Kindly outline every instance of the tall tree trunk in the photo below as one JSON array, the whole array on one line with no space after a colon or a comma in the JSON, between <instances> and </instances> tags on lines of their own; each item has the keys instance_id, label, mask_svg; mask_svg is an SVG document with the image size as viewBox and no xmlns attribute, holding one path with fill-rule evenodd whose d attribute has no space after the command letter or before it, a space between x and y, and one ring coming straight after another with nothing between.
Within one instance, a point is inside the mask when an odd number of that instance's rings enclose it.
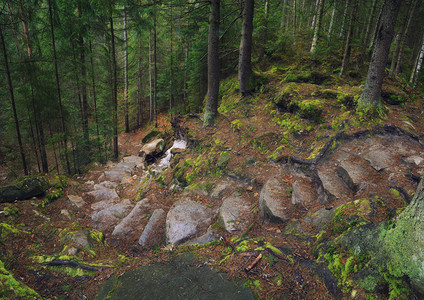
<instances>
[{"instance_id":1,"label":"tall tree trunk","mask_svg":"<svg viewBox=\"0 0 424 300\"><path fill-rule=\"evenodd\" d=\"M158 94L157 87L157 82L158 78L157 73L157 7L156 0L154 2L154 33L153 48L154 54L153 52L154 64L154 109L155 125L156 129L158 127L157 118L158 111L157 106L157 92Z\"/></svg>"},{"instance_id":2,"label":"tall tree trunk","mask_svg":"<svg viewBox=\"0 0 424 300\"><path fill-rule=\"evenodd\" d=\"M38 144L35 132L34 133L34 128L32 124L31 114L29 108L27 108L28 118L28 120L30 128L30 132L32 143L32 148L33 148L36 159L38 170L39 173L41 173L41 168L39 154L38 148Z\"/></svg>"},{"instance_id":3,"label":"tall tree trunk","mask_svg":"<svg viewBox=\"0 0 424 300\"><path fill-rule=\"evenodd\" d=\"M127 27L127 23L126 8L124 4L123 11L123 16L124 38L124 79L125 83L124 88L124 97L125 107L124 111L125 117L125 132L128 133L130 132L129 119L129 114L128 93L129 87L128 72L128 44Z\"/></svg>"},{"instance_id":4,"label":"tall tree trunk","mask_svg":"<svg viewBox=\"0 0 424 300\"><path fill-rule=\"evenodd\" d=\"M6 1L7 9L8 7L9 17L11 22L13 33L15 38L15 42L18 56L19 58L23 57L21 55L21 50L19 44L18 34L16 28L13 16L13 14L8 1Z\"/></svg>"},{"instance_id":5,"label":"tall tree trunk","mask_svg":"<svg viewBox=\"0 0 424 300\"><path fill-rule=\"evenodd\" d=\"M58 70L57 57L55 42L54 28L53 23L53 16L52 11L51 0L48 0L49 16L51 33L53 53L53 58L55 70L56 87L58 100L60 117L61 121L61 129L63 136L64 152L67 170L67 174L71 174L71 170L68 155L67 143L68 145L66 128L62 102L61 93L59 74Z\"/></svg>"},{"instance_id":6,"label":"tall tree trunk","mask_svg":"<svg viewBox=\"0 0 424 300\"><path fill-rule=\"evenodd\" d=\"M317 14L316 24L315 27L314 34L311 47L310 52L313 53L315 52L319 37L320 30L322 17L324 5L324 0L319 0L319 4Z\"/></svg>"},{"instance_id":7,"label":"tall tree trunk","mask_svg":"<svg viewBox=\"0 0 424 300\"><path fill-rule=\"evenodd\" d=\"M349 63L351 51L351 45L352 37L353 33L354 21L356 14L358 0L351 0L353 1L350 15L349 27L348 32L346 39L344 54L341 69L340 74L341 78L344 74Z\"/></svg>"},{"instance_id":8,"label":"tall tree trunk","mask_svg":"<svg viewBox=\"0 0 424 300\"><path fill-rule=\"evenodd\" d=\"M384 5L384 1L379 10L379 11L377 19L375 23L374 29L369 43L368 49L371 51L373 48L373 47L375 44L377 36L378 29L379 29L382 16Z\"/></svg>"},{"instance_id":9,"label":"tall tree trunk","mask_svg":"<svg viewBox=\"0 0 424 300\"><path fill-rule=\"evenodd\" d=\"M140 128L142 124L143 120L142 109L142 83L141 58L141 35L138 40L138 44L137 55L138 59L137 60L137 127Z\"/></svg>"},{"instance_id":10,"label":"tall tree trunk","mask_svg":"<svg viewBox=\"0 0 424 300\"><path fill-rule=\"evenodd\" d=\"M214 120L217 115L219 88L219 35L220 13L220 0L211 0L211 5L209 21L208 46L208 85L207 100L205 108L204 119L204 124L207 126L212 125Z\"/></svg>"},{"instance_id":11,"label":"tall tree trunk","mask_svg":"<svg viewBox=\"0 0 424 300\"><path fill-rule=\"evenodd\" d=\"M357 61L357 70L358 70L362 67L366 53L367 46L369 42L370 35L373 22L374 16L376 9L378 0L373 0L372 8L368 17L366 29L365 33L364 38L362 41L361 47L361 51Z\"/></svg>"},{"instance_id":12,"label":"tall tree trunk","mask_svg":"<svg viewBox=\"0 0 424 300\"><path fill-rule=\"evenodd\" d=\"M411 21L415 11L415 7L417 2L416 0L412 0L408 12L408 16L406 25L401 37L400 43L400 47L396 63L395 74L399 74L402 63L404 51L407 35L409 31L411 23Z\"/></svg>"},{"instance_id":13,"label":"tall tree trunk","mask_svg":"<svg viewBox=\"0 0 424 300\"><path fill-rule=\"evenodd\" d=\"M32 103L35 126L36 126L37 139L39 147L42 168L44 173L48 173L48 164L46 151L45 147L45 143L43 125L40 119L40 112L37 108L36 100L34 94L34 89L33 85L36 81L35 74L33 70L32 54L32 50L31 43L27 21L21 1L19 1L19 10L21 17L22 24L24 32L24 37L26 41L27 48L28 62L28 69L31 92L31 99Z\"/></svg>"},{"instance_id":14,"label":"tall tree trunk","mask_svg":"<svg viewBox=\"0 0 424 300\"><path fill-rule=\"evenodd\" d=\"M90 145L88 122L88 109L87 92L86 75L85 52L84 38L80 31L78 38L78 42L80 57L80 76L79 80L80 84L80 89L82 104L82 122L84 142L84 151L87 151L89 149ZM80 1L78 1L78 18L82 20L82 14L83 14Z\"/></svg>"},{"instance_id":15,"label":"tall tree trunk","mask_svg":"<svg viewBox=\"0 0 424 300\"><path fill-rule=\"evenodd\" d=\"M421 69L424 55L424 35L423 33L422 40L422 44L421 48L416 57L413 69L411 73L410 79L409 82L415 87L418 76Z\"/></svg>"},{"instance_id":16,"label":"tall tree trunk","mask_svg":"<svg viewBox=\"0 0 424 300\"><path fill-rule=\"evenodd\" d=\"M95 119L96 127L97 142L98 150L99 154L101 154L101 149L99 124L97 106L97 97L95 79L94 62L94 58L93 60L94 53L92 45L92 41L90 39L89 44L90 57L91 73L91 79L93 98L93 106Z\"/></svg>"},{"instance_id":17,"label":"tall tree trunk","mask_svg":"<svg viewBox=\"0 0 424 300\"><path fill-rule=\"evenodd\" d=\"M319 4L319 0L316 0L315 5L315 9L313 11L313 16L311 24L311 30L314 30L316 23L318 8Z\"/></svg>"},{"instance_id":18,"label":"tall tree trunk","mask_svg":"<svg viewBox=\"0 0 424 300\"><path fill-rule=\"evenodd\" d=\"M184 84L183 99L184 107L186 107L188 103L188 74L187 69L189 56L190 44L189 38L186 39L185 52L185 57L184 80ZM190 11L189 4L190 4L189 0L186 0L186 8L187 12L186 13L187 15L186 28L189 29L190 23Z\"/></svg>"},{"instance_id":19,"label":"tall tree trunk","mask_svg":"<svg viewBox=\"0 0 424 300\"><path fill-rule=\"evenodd\" d=\"M153 85L152 62L152 54L151 47L152 49L151 43L152 45L151 38L151 30L149 30L149 100L150 98L149 111L150 117L149 119L152 123L153 119Z\"/></svg>"},{"instance_id":20,"label":"tall tree trunk","mask_svg":"<svg viewBox=\"0 0 424 300\"><path fill-rule=\"evenodd\" d=\"M297 27L296 29L297 15L297 0L294 0L293 7L293 31L292 31L294 39L296 38L296 31Z\"/></svg>"},{"instance_id":21,"label":"tall tree trunk","mask_svg":"<svg viewBox=\"0 0 424 300\"><path fill-rule=\"evenodd\" d=\"M394 28L401 3L401 0L386 0L383 6L380 25L378 31L377 38L370 64L363 92L358 103L358 109L364 111L374 113L381 109L381 89L383 81L384 73L390 47L393 37Z\"/></svg>"},{"instance_id":22,"label":"tall tree trunk","mask_svg":"<svg viewBox=\"0 0 424 300\"><path fill-rule=\"evenodd\" d=\"M330 36L332 35L334 22L336 9L337 4L336 0L333 4L333 8L331 16L329 28L328 33L328 38L332 37Z\"/></svg>"},{"instance_id":23,"label":"tall tree trunk","mask_svg":"<svg viewBox=\"0 0 424 300\"><path fill-rule=\"evenodd\" d=\"M172 120L173 95L173 75L174 77L173 70L173 0L171 0L170 9L170 81L169 100L169 106L171 117Z\"/></svg>"},{"instance_id":24,"label":"tall tree trunk","mask_svg":"<svg viewBox=\"0 0 424 300\"><path fill-rule=\"evenodd\" d=\"M116 59L115 42L113 22L112 12L111 11L110 20L110 30L111 38L112 54L113 82L113 100L112 98L113 104L113 148L114 158L117 159L119 155L118 144L118 119L117 112L118 114L117 97L117 66Z\"/></svg>"},{"instance_id":25,"label":"tall tree trunk","mask_svg":"<svg viewBox=\"0 0 424 300\"><path fill-rule=\"evenodd\" d=\"M395 34L395 37L393 42L395 45L395 50L394 50L392 58L390 68L388 77L393 78L393 75L396 68L396 64L400 49L400 43L401 35L403 31L403 26L402 26L397 34Z\"/></svg>"},{"instance_id":26,"label":"tall tree trunk","mask_svg":"<svg viewBox=\"0 0 424 300\"><path fill-rule=\"evenodd\" d=\"M346 3L343 15L342 23L340 29L339 36L341 39L342 35L343 37L345 24L347 17L348 13L348 9L350 1L351 0L346 0Z\"/></svg>"},{"instance_id":27,"label":"tall tree trunk","mask_svg":"<svg viewBox=\"0 0 424 300\"><path fill-rule=\"evenodd\" d=\"M286 28L287 28L286 24L287 23L286 20L287 18L288 20L287 16L287 12L288 0L283 0L282 15L280 22L280 27L281 29Z\"/></svg>"},{"instance_id":28,"label":"tall tree trunk","mask_svg":"<svg viewBox=\"0 0 424 300\"><path fill-rule=\"evenodd\" d=\"M19 121L15 104L14 91L13 85L9 68L9 64L8 59L6 47L3 32L1 26L0 27L0 35L3 53L8 84L10 96L11 98L11 102L13 113L15 123L15 127L16 131L20 154L21 154L21 157L23 169L25 175L28 175L28 170L24 151L22 141L19 123Z\"/></svg>"},{"instance_id":29,"label":"tall tree trunk","mask_svg":"<svg viewBox=\"0 0 424 300\"><path fill-rule=\"evenodd\" d=\"M259 62L263 59L265 52L265 46L267 41L268 31L268 23L269 5L269 0L265 0L264 17L264 22L263 27L264 25L264 30L261 37L261 43L259 56L258 61Z\"/></svg>"},{"instance_id":30,"label":"tall tree trunk","mask_svg":"<svg viewBox=\"0 0 424 300\"><path fill-rule=\"evenodd\" d=\"M242 34L240 43L239 64L238 77L239 81L240 91L242 96L246 96L248 93L248 86L249 80L252 70L251 56L252 48L253 19L254 9L254 0L245 0L245 4L243 10Z\"/></svg>"}]
</instances>

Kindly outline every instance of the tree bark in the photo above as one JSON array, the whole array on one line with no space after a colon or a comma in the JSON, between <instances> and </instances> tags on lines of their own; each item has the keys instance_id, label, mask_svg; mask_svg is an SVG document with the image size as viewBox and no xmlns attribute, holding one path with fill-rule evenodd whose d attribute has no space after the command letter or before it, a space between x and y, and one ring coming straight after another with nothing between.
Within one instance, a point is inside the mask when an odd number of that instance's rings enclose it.
<instances>
[{"instance_id":1,"label":"tree bark","mask_svg":"<svg viewBox=\"0 0 424 300\"><path fill-rule=\"evenodd\" d=\"M422 44L421 48L416 57L416 58L413 69L411 73L410 79L409 82L415 87L418 76L421 69L422 64L424 55L424 35L423 33L422 40Z\"/></svg>"},{"instance_id":2,"label":"tree bark","mask_svg":"<svg viewBox=\"0 0 424 300\"><path fill-rule=\"evenodd\" d=\"M205 108L204 119L204 124L207 126L212 125L214 120L217 115L219 88L219 35L220 13L220 0L211 0L211 5L209 21L208 46L208 85L207 100Z\"/></svg>"},{"instance_id":3,"label":"tree bark","mask_svg":"<svg viewBox=\"0 0 424 300\"><path fill-rule=\"evenodd\" d=\"M62 102L60 82L58 69L57 56L55 42L55 38L53 22L53 16L52 11L51 0L48 0L49 16L51 33L53 53L53 58L55 70L56 87L58 100L60 117L61 121L61 129L63 136L63 145L66 164L67 174L71 174L70 161L69 163L67 144L68 144L66 128Z\"/></svg>"},{"instance_id":4,"label":"tree bark","mask_svg":"<svg viewBox=\"0 0 424 300\"><path fill-rule=\"evenodd\" d=\"M380 25L378 31L377 38L370 64L363 92L358 103L358 109L364 111L374 113L381 109L381 89L383 81L384 73L390 47L393 36L394 28L401 3L401 0L386 0L383 6Z\"/></svg>"},{"instance_id":5,"label":"tree bark","mask_svg":"<svg viewBox=\"0 0 424 300\"><path fill-rule=\"evenodd\" d=\"M15 102L13 85L9 68L9 64L8 59L6 47L3 32L1 26L0 27L0 36L5 64L5 66L7 78L12 107L15 125L15 129L16 131L20 154L21 154L21 157L23 169L25 175L28 175L28 170L24 151L22 141L19 123Z\"/></svg>"},{"instance_id":6,"label":"tree bark","mask_svg":"<svg viewBox=\"0 0 424 300\"><path fill-rule=\"evenodd\" d=\"M346 3L343 15L342 23L340 28L339 37L341 38L343 36L345 23L347 18L349 4L350 2L350 0L346 0Z\"/></svg>"},{"instance_id":7,"label":"tree bark","mask_svg":"<svg viewBox=\"0 0 424 300\"><path fill-rule=\"evenodd\" d=\"M249 79L252 71L251 55L252 49L253 18L254 8L254 0L245 0L245 4L243 10L242 35L240 44L239 61L239 65L238 76L241 95L245 96L249 93L248 88Z\"/></svg>"},{"instance_id":8,"label":"tree bark","mask_svg":"<svg viewBox=\"0 0 424 300\"><path fill-rule=\"evenodd\" d=\"M324 0L319 0L319 2L317 14L316 23L314 31L314 34L311 47L310 52L313 53L315 52L319 37L320 30L321 24L322 16L324 5Z\"/></svg>"},{"instance_id":9,"label":"tree bark","mask_svg":"<svg viewBox=\"0 0 424 300\"><path fill-rule=\"evenodd\" d=\"M328 33L328 38L330 38L332 34L333 30L334 21L337 3L336 0L333 4L333 8L331 16L329 28Z\"/></svg>"}]
</instances>

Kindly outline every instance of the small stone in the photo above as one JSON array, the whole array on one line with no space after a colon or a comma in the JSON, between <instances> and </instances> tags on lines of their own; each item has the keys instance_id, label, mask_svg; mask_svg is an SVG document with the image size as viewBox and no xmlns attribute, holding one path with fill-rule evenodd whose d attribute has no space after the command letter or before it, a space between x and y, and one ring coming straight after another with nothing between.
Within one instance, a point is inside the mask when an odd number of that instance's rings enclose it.
<instances>
[{"instance_id":1,"label":"small stone","mask_svg":"<svg viewBox=\"0 0 424 300\"><path fill-rule=\"evenodd\" d=\"M79 208L80 208L86 204L86 203L82 198L82 197L74 195L68 195L68 199L71 203L72 204Z\"/></svg>"},{"instance_id":2,"label":"small stone","mask_svg":"<svg viewBox=\"0 0 424 300\"><path fill-rule=\"evenodd\" d=\"M402 161L407 164L411 165L415 167L418 167L422 165L424 161L424 159L422 157L418 156L412 156L403 158L402 157Z\"/></svg>"},{"instance_id":3,"label":"small stone","mask_svg":"<svg viewBox=\"0 0 424 300\"><path fill-rule=\"evenodd\" d=\"M71 220L71 216L68 210L64 209L61 210L61 215L65 216L67 219Z\"/></svg>"}]
</instances>

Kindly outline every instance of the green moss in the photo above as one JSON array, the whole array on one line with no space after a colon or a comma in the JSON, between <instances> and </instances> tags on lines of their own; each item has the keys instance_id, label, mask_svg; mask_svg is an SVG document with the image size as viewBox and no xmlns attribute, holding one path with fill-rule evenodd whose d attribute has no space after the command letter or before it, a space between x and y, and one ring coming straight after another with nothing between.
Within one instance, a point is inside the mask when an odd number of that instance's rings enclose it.
<instances>
[{"instance_id":1,"label":"green moss","mask_svg":"<svg viewBox=\"0 0 424 300\"><path fill-rule=\"evenodd\" d=\"M101 244L103 244L105 239L104 233L100 231L95 229L90 229L90 235L92 239Z\"/></svg>"},{"instance_id":2,"label":"green moss","mask_svg":"<svg viewBox=\"0 0 424 300\"><path fill-rule=\"evenodd\" d=\"M350 291L354 283L350 279L351 276L361 270L365 267L370 258L365 255L350 255L336 245L337 246L330 247L324 255L323 257L325 262L327 262L329 269L338 280L339 285L343 287L346 291Z\"/></svg>"},{"instance_id":3,"label":"green moss","mask_svg":"<svg viewBox=\"0 0 424 300\"><path fill-rule=\"evenodd\" d=\"M12 225L5 223L0 223L1 231L1 238L4 239L5 237L11 233L16 235L21 234L28 234L29 232L21 230L17 228Z\"/></svg>"},{"instance_id":4,"label":"green moss","mask_svg":"<svg viewBox=\"0 0 424 300\"><path fill-rule=\"evenodd\" d=\"M4 265L2 261L0 261L0 295L1 299L11 299L15 298L24 299L44 299L37 292L20 282L15 279L12 273L6 270Z\"/></svg>"}]
</instances>

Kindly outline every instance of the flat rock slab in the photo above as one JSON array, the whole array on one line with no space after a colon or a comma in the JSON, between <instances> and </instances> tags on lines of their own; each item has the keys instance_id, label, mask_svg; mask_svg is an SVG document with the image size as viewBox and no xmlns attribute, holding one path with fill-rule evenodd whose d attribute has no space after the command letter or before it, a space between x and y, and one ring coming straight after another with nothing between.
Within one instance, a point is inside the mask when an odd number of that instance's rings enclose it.
<instances>
[{"instance_id":1,"label":"flat rock slab","mask_svg":"<svg viewBox=\"0 0 424 300\"><path fill-rule=\"evenodd\" d=\"M82 197L74 195L68 195L68 199L71 203L72 204L76 206L78 208L80 208L86 204L86 203L82 198Z\"/></svg>"},{"instance_id":2,"label":"flat rock slab","mask_svg":"<svg viewBox=\"0 0 424 300\"><path fill-rule=\"evenodd\" d=\"M385 169L390 168L393 163L393 157L388 153L387 149L374 149L363 155L363 158L367 161L368 161L372 168L379 172Z\"/></svg>"},{"instance_id":3,"label":"flat rock slab","mask_svg":"<svg viewBox=\"0 0 424 300\"><path fill-rule=\"evenodd\" d=\"M119 197L115 190L113 189L105 188L101 188L103 189L97 189L86 194L93 196L95 202L102 201L112 200L119 199Z\"/></svg>"},{"instance_id":4,"label":"flat rock slab","mask_svg":"<svg viewBox=\"0 0 424 300\"><path fill-rule=\"evenodd\" d=\"M148 223L144 229L137 243L142 247L147 248L155 246L160 245L164 242L165 238L165 230L166 214L163 209L156 209L150 218Z\"/></svg>"},{"instance_id":5,"label":"flat rock slab","mask_svg":"<svg viewBox=\"0 0 424 300\"><path fill-rule=\"evenodd\" d=\"M249 214L251 205L250 202L245 199L238 193L235 193L230 196L224 199L222 204L219 210L219 219L220 223L226 231L231 233L235 231L241 231L246 229L248 225Z\"/></svg>"},{"instance_id":6,"label":"flat rock slab","mask_svg":"<svg viewBox=\"0 0 424 300\"><path fill-rule=\"evenodd\" d=\"M271 178L266 182L261 191L260 196L259 203L260 213L262 217L271 221L278 222L285 222L289 220L286 210L288 205L291 205L291 199L287 196L286 191L287 186L282 183L276 178Z\"/></svg>"},{"instance_id":7,"label":"flat rock slab","mask_svg":"<svg viewBox=\"0 0 424 300\"><path fill-rule=\"evenodd\" d=\"M133 208L133 206L129 200L127 198L121 202L115 204L104 209L99 211L91 216L91 222L90 226L99 230L103 231L114 226L121 221L121 219L127 215Z\"/></svg>"},{"instance_id":8,"label":"flat rock slab","mask_svg":"<svg viewBox=\"0 0 424 300\"><path fill-rule=\"evenodd\" d=\"M148 300L155 299L195 299L214 300L219 299L246 300L255 299L250 289L246 288L241 284L236 285L228 279L225 274L214 271L200 262L192 254L183 254L170 261L151 264L134 271L128 271L118 278L111 278L101 287L95 299L98 300L107 298L110 299L128 299L126 300L144 299Z\"/></svg>"},{"instance_id":9,"label":"flat rock slab","mask_svg":"<svg viewBox=\"0 0 424 300\"><path fill-rule=\"evenodd\" d=\"M216 214L215 210L196 202L189 200L180 200L173 205L168 213L166 220L166 237L167 243L175 245L183 243L190 239L195 237L206 231L208 227L212 222Z\"/></svg>"},{"instance_id":10,"label":"flat rock slab","mask_svg":"<svg viewBox=\"0 0 424 300\"><path fill-rule=\"evenodd\" d=\"M118 183L110 181L104 181L94 185L94 190L98 190L106 188L111 189L115 189L117 187Z\"/></svg>"},{"instance_id":11,"label":"flat rock slab","mask_svg":"<svg viewBox=\"0 0 424 300\"><path fill-rule=\"evenodd\" d=\"M124 164L132 169L143 169L144 167L144 159L138 156L134 156L134 155L132 156L128 156L123 158L122 161Z\"/></svg>"},{"instance_id":12,"label":"flat rock slab","mask_svg":"<svg viewBox=\"0 0 424 300\"><path fill-rule=\"evenodd\" d=\"M104 174L104 178L109 181L112 181L120 183L122 179L127 173L119 171L113 170L109 170L111 171L105 171Z\"/></svg>"},{"instance_id":13,"label":"flat rock slab","mask_svg":"<svg viewBox=\"0 0 424 300\"><path fill-rule=\"evenodd\" d=\"M147 215L148 209L147 204L148 206L148 199L144 199L138 202L137 202L135 206L128 215L124 218L122 220L114 229L112 235L122 238L126 238L127 239L131 238L132 234L131 233L139 234L141 230L141 220Z\"/></svg>"}]
</instances>

